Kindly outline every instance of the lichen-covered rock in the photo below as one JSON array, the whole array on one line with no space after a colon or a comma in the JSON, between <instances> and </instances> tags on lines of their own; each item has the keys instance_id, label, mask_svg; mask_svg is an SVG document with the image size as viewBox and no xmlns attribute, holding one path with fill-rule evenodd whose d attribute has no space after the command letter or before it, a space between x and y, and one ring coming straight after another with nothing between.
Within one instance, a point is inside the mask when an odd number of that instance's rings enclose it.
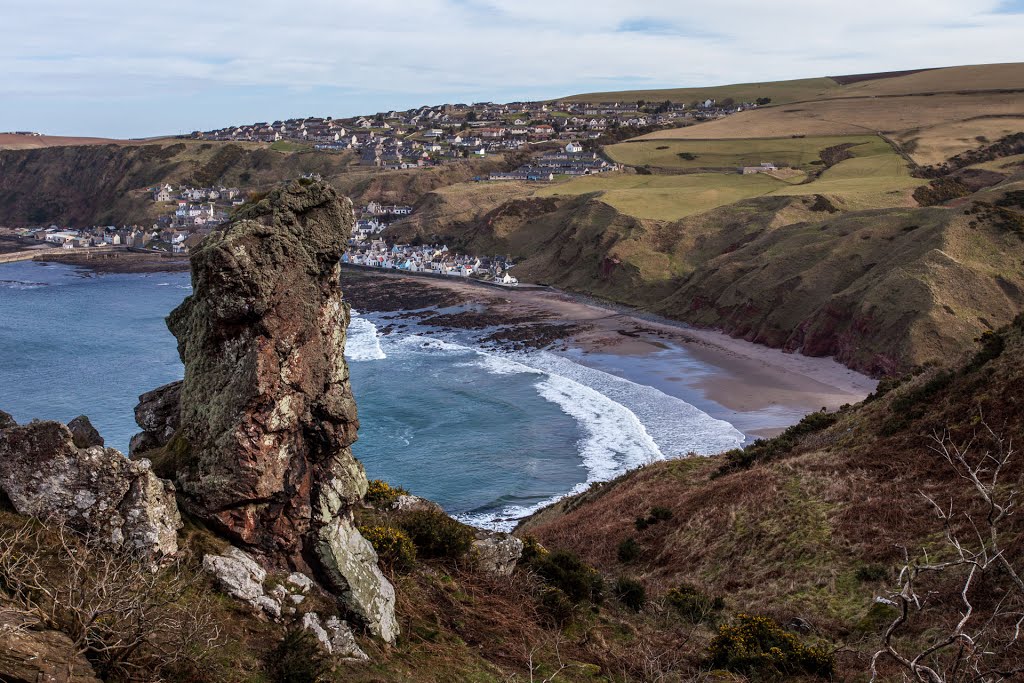
<instances>
[{"instance_id":1,"label":"lichen-covered rock","mask_svg":"<svg viewBox=\"0 0 1024 683\"><path fill-rule=\"evenodd\" d=\"M69 422L67 426L71 432L75 446L81 449L93 446L98 446L102 447L105 443L102 437L92 424L88 417L84 415L80 415Z\"/></svg>"},{"instance_id":2,"label":"lichen-covered rock","mask_svg":"<svg viewBox=\"0 0 1024 683\"><path fill-rule=\"evenodd\" d=\"M425 511L432 512L443 512L443 508L435 502L415 495L404 494L398 496L392 504L392 509L396 511L403 512Z\"/></svg>"},{"instance_id":3,"label":"lichen-covered rock","mask_svg":"<svg viewBox=\"0 0 1024 683\"><path fill-rule=\"evenodd\" d=\"M324 651L340 658L357 661L366 661L370 659L358 645L351 629L347 623L333 616L328 618L325 625L316 612L309 612L302 616L301 627L311 633L317 639Z\"/></svg>"},{"instance_id":4,"label":"lichen-covered rock","mask_svg":"<svg viewBox=\"0 0 1024 683\"><path fill-rule=\"evenodd\" d=\"M207 554L203 557L203 569L213 575L219 585L230 595L254 606L258 605L257 601L265 595L263 584L266 578L266 571L251 555L235 547L231 547L223 555Z\"/></svg>"},{"instance_id":5,"label":"lichen-covered rock","mask_svg":"<svg viewBox=\"0 0 1024 683\"><path fill-rule=\"evenodd\" d=\"M370 659L358 645L351 629L348 624L334 616L327 618L325 627L330 639L331 653L344 659L363 661Z\"/></svg>"},{"instance_id":6,"label":"lichen-covered rock","mask_svg":"<svg viewBox=\"0 0 1024 683\"><path fill-rule=\"evenodd\" d=\"M133 436L130 442L129 451L131 456L165 446L175 434L179 426L180 418L180 396L182 381L177 381L162 386L139 396L139 402L135 409L135 421L144 430Z\"/></svg>"},{"instance_id":7,"label":"lichen-covered rock","mask_svg":"<svg viewBox=\"0 0 1024 683\"><path fill-rule=\"evenodd\" d=\"M257 550L269 561L315 575L345 599L349 608L375 633L390 641L397 635L393 589L377 568L375 554L352 524L352 511L365 495L367 484L362 466L350 453L359 425L343 353L349 314L339 286L340 258L352 227L351 203L324 183L302 180L272 191L260 201L243 208L225 229L211 233L191 254L193 294L167 318L186 371L180 390L179 428L166 446L182 506L236 542Z\"/></svg>"},{"instance_id":8,"label":"lichen-covered rock","mask_svg":"<svg viewBox=\"0 0 1024 683\"><path fill-rule=\"evenodd\" d=\"M486 572L501 575L511 575L522 554L523 546L523 541L509 534L481 530L476 533L476 537L472 545L472 551L477 563L477 568Z\"/></svg>"},{"instance_id":9,"label":"lichen-covered rock","mask_svg":"<svg viewBox=\"0 0 1024 683\"><path fill-rule=\"evenodd\" d=\"M333 588L339 591L350 607L367 625L372 633L388 642L394 642L399 632L399 628L394 612L395 593L391 584L383 576L378 566L377 555L371 544L360 534L349 517L338 515L330 523L321 527L317 549L326 578Z\"/></svg>"},{"instance_id":10,"label":"lichen-covered rock","mask_svg":"<svg viewBox=\"0 0 1024 683\"><path fill-rule=\"evenodd\" d=\"M142 555L155 558L177 552L177 531L182 525L172 484L154 475L148 460L130 460L116 450L97 446L77 448L69 427L54 421L38 421L0 430L0 487L19 513L64 523L104 543L114 546L125 546Z\"/></svg>"},{"instance_id":11,"label":"lichen-covered rock","mask_svg":"<svg viewBox=\"0 0 1024 683\"><path fill-rule=\"evenodd\" d=\"M0 603L0 681L7 683L100 683L87 659L79 652L70 638L61 632L44 628L22 612Z\"/></svg>"}]
</instances>

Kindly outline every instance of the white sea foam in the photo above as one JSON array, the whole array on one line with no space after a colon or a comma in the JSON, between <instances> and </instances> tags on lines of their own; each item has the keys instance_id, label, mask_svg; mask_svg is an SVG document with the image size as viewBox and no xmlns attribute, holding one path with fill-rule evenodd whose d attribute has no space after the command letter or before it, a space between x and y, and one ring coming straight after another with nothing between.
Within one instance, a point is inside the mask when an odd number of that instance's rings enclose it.
<instances>
[{"instance_id":1,"label":"white sea foam","mask_svg":"<svg viewBox=\"0 0 1024 683\"><path fill-rule=\"evenodd\" d=\"M381 346L377 328L374 323L353 311L348 331L345 349L345 356L350 361L362 361L381 360L387 357Z\"/></svg>"},{"instance_id":2,"label":"white sea foam","mask_svg":"<svg viewBox=\"0 0 1024 683\"><path fill-rule=\"evenodd\" d=\"M515 353L496 353L420 335L404 335L387 341L392 356L412 352L432 352L466 356L456 366L475 366L495 375L528 374L537 375L536 390L541 397L553 403L578 423L582 433L578 446L580 458L587 472L587 478L571 490L533 505L511 505L490 512L463 515L459 518L474 525L498 529L510 529L521 518L568 495L581 492L594 482L606 481L628 470L650 462L690 453L711 454L737 446L743 441L743 435L727 422L715 419L686 402L655 389L577 363L568 358L547 352Z\"/></svg>"}]
</instances>

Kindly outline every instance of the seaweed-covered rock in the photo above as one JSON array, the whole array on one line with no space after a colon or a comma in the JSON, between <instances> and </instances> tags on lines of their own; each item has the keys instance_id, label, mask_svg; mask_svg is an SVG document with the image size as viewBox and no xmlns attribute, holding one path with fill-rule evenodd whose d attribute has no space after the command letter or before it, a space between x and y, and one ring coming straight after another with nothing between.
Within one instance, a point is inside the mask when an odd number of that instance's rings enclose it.
<instances>
[{"instance_id":1,"label":"seaweed-covered rock","mask_svg":"<svg viewBox=\"0 0 1024 683\"><path fill-rule=\"evenodd\" d=\"M193 294L168 316L168 326L176 338L186 374L180 389L179 427L165 447L160 471L173 470L182 506L236 543L246 546L271 562L315 575L344 599L349 609L385 640L394 640L398 630L394 615L394 590L378 569L374 551L353 526L351 513L364 497L368 485L362 465L350 453L359 426L343 353L349 314L339 286L340 258L353 226L351 203L324 183L302 180L274 190L261 200L240 210L229 225L207 236L191 255Z\"/></svg>"},{"instance_id":2,"label":"seaweed-covered rock","mask_svg":"<svg viewBox=\"0 0 1024 683\"><path fill-rule=\"evenodd\" d=\"M125 546L142 555L153 557L174 554L177 550L176 531L182 526L172 485L153 474L148 460L130 460L117 450L100 446L78 447L71 430L63 424L51 421L38 421L0 430L0 488L19 513L66 524L111 546Z\"/></svg>"}]
</instances>

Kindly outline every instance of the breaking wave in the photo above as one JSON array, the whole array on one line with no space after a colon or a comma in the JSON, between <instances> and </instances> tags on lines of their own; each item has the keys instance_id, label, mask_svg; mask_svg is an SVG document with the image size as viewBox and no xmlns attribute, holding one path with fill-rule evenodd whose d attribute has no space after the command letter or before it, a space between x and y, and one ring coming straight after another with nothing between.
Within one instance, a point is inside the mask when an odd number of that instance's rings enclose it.
<instances>
[{"instance_id":1,"label":"breaking wave","mask_svg":"<svg viewBox=\"0 0 1024 683\"><path fill-rule=\"evenodd\" d=\"M648 463L690 453L709 454L739 446L744 436L728 422L715 419L686 402L655 389L583 365L549 352L509 353L486 351L440 339L413 334L387 339L388 350L393 356L413 352L439 353L464 356L455 366L476 366L493 375L531 374L536 376L535 388L539 396L557 406L578 424L582 435L577 444L580 460L587 473L586 479L568 491L532 505L505 505L497 509L483 509L459 515L461 521L481 527L508 530L520 519L566 496L583 491L592 483L610 480L628 470Z\"/></svg>"},{"instance_id":2,"label":"breaking wave","mask_svg":"<svg viewBox=\"0 0 1024 683\"><path fill-rule=\"evenodd\" d=\"M345 347L345 356L350 361L368 361L385 359L387 356L381 347L377 327L371 321L359 315L356 311L352 311Z\"/></svg>"}]
</instances>

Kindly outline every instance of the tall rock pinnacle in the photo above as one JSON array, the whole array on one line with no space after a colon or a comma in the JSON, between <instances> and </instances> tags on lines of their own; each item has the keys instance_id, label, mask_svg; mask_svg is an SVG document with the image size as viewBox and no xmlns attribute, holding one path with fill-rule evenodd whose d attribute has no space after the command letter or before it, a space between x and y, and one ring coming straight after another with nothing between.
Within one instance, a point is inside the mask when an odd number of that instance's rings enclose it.
<instances>
[{"instance_id":1,"label":"tall rock pinnacle","mask_svg":"<svg viewBox=\"0 0 1024 683\"><path fill-rule=\"evenodd\" d=\"M231 539L265 555L269 560L312 572L339 595L372 632L390 642L397 635L393 588L377 568L375 552L354 526L351 512L366 493L367 481L362 467L349 450L359 426L343 353L349 314L339 286L340 257L353 225L351 202L338 196L329 185L303 179L277 189L241 211L227 227L208 236L191 256L193 294L167 317L185 367L177 432L163 447L163 474L173 474L182 507Z\"/></svg>"}]
</instances>

